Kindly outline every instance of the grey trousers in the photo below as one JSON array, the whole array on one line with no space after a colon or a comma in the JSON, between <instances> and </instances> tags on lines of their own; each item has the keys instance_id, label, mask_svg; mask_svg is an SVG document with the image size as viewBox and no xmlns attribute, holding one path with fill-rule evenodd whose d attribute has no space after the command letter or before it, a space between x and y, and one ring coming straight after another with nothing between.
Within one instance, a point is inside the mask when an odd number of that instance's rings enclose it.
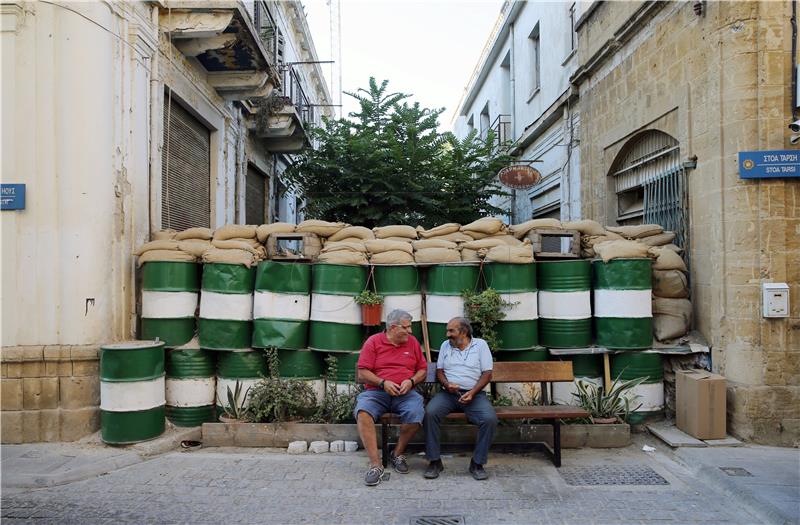
<instances>
[{"instance_id":1,"label":"grey trousers","mask_svg":"<svg viewBox=\"0 0 800 525\"><path fill-rule=\"evenodd\" d=\"M473 461L478 464L483 465L487 463L489 449L494 437L498 421L494 408L485 393L481 391L475 395L471 403L464 405L457 402L461 394L452 394L445 392L439 392L427 405L424 420L424 425L426 444L426 454L428 461L440 460L440 423L449 414L454 411L464 412L469 422L478 426L478 436L473 456Z\"/></svg>"}]
</instances>

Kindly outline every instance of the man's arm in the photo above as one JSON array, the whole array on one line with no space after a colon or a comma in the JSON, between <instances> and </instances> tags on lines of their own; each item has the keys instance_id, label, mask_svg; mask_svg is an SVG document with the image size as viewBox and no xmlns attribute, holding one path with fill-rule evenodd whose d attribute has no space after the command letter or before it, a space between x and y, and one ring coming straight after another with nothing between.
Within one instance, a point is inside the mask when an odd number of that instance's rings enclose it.
<instances>
[{"instance_id":1,"label":"man's arm","mask_svg":"<svg viewBox=\"0 0 800 525\"><path fill-rule=\"evenodd\" d=\"M400 395L407 393L417 385L424 381L427 375L427 365L426 368L418 370L412 377L408 379L403 381L400 386Z\"/></svg>"},{"instance_id":2,"label":"man's arm","mask_svg":"<svg viewBox=\"0 0 800 525\"><path fill-rule=\"evenodd\" d=\"M437 368L437 374L436 372L437 379L447 392L452 393L457 393L459 389L459 385L449 382L446 376L444 369L440 368Z\"/></svg>"},{"instance_id":3,"label":"man's arm","mask_svg":"<svg viewBox=\"0 0 800 525\"><path fill-rule=\"evenodd\" d=\"M492 370L487 370L482 372L480 377L474 388L464 394L460 397L458 401L463 404L467 404L471 402L475 395L483 389L487 384L491 382L492 374Z\"/></svg>"},{"instance_id":4,"label":"man's arm","mask_svg":"<svg viewBox=\"0 0 800 525\"><path fill-rule=\"evenodd\" d=\"M365 368L358 368L358 381L360 382L369 384L380 388L380 384L383 380L384 384L383 389L392 396L400 395L400 386L390 380L385 380L385 381L370 370Z\"/></svg>"}]
</instances>

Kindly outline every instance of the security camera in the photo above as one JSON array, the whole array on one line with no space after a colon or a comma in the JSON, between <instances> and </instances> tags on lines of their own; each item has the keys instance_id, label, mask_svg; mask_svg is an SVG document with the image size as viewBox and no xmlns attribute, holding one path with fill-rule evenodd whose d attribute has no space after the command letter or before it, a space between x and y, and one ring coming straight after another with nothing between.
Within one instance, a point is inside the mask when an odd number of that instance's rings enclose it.
<instances>
[{"instance_id":1,"label":"security camera","mask_svg":"<svg viewBox=\"0 0 800 525\"><path fill-rule=\"evenodd\" d=\"M790 138L790 143L793 145L800 143L800 135L792 135Z\"/></svg>"},{"instance_id":2,"label":"security camera","mask_svg":"<svg viewBox=\"0 0 800 525\"><path fill-rule=\"evenodd\" d=\"M800 119L793 122L788 126L791 131L795 133L800 132Z\"/></svg>"}]
</instances>

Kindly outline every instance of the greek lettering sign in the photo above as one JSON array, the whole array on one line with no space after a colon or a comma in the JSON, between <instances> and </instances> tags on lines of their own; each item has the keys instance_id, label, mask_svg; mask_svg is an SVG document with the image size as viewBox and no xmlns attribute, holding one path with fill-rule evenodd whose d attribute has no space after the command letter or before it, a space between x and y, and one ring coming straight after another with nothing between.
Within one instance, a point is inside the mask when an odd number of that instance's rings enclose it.
<instances>
[{"instance_id":1,"label":"greek lettering sign","mask_svg":"<svg viewBox=\"0 0 800 525\"><path fill-rule=\"evenodd\" d=\"M739 170L740 178L745 179L774 178L800 177L800 151L796 150L774 150L770 151L753 151L739 152Z\"/></svg>"},{"instance_id":2,"label":"greek lettering sign","mask_svg":"<svg viewBox=\"0 0 800 525\"><path fill-rule=\"evenodd\" d=\"M0 184L0 210L20 210L25 209L25 194L26 184Z\"/></svg>"},{"instance_id":3,"label":"greek lettering sign","mask_svg":"<svg viewBox=\"0 0 800 525\"><path fill-rule=\"evenodd\" d=\"M521 190L528 189L536 185L541 179L541 175L539 171L527 165L516 164L504 167L498 173L498 177L501 183L508 188Z\"/></svg>"}]
</instances>

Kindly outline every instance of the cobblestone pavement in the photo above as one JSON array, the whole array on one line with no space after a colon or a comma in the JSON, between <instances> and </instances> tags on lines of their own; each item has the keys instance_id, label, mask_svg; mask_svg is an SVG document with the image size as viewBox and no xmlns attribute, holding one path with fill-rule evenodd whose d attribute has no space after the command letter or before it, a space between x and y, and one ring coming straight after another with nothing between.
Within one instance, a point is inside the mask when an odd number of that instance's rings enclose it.
<instances>
[{"instance_id":1,"label":"cobblestone pavement","mask_svg":"<svg viewBox=\"0 0 800 525\"><path fill-rule=\"evenodd\" d=\"M492 477L486 482L477 482L467 475L468 453L444 458L446 469L438 480L426 480L421 476L426 462L419 456L410 457L411 474L402 475L392 472L389 480L373 488L362 485L367 458L363 453L290 456L283 451L259 449L210 449L171 453L95 478L60 486L34 490L4 490L2 497L2 523L233 523L408 524L412 516L463 515L467 524L506 523L758 523L762 522L732 498L692 478L689 470L666 458L644 454L640 445L618 450L566 450L564 466L648 466L669 482L665 485L635 486L570 486L542 454L493 454L487 469Z\"/></svg>"}]
</instances>

